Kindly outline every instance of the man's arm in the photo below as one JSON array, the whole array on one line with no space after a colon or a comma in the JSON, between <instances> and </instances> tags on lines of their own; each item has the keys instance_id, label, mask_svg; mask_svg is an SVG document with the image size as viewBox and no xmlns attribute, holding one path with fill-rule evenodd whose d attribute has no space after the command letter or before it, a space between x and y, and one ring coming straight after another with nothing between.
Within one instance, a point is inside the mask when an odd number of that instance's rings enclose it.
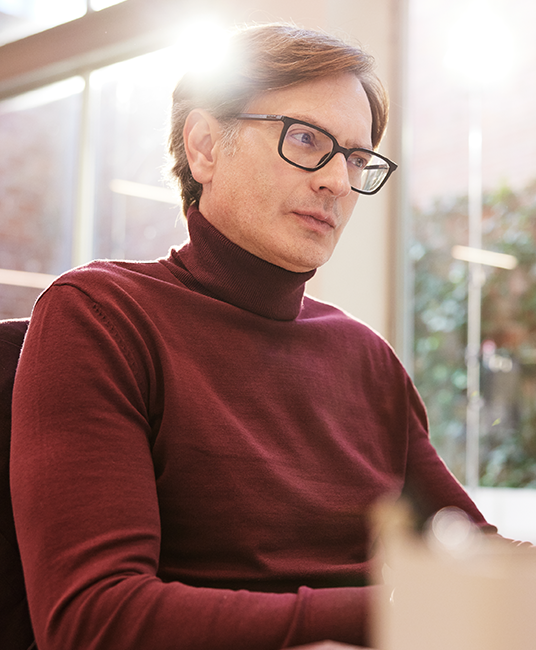
<instances>
[{"instance_id":1,"label":"man's arm","mask_svg":"<svg viewBox=\"0 0 536 650\"><path fill-rule=\"evenodd\" d=\"M497 532L497 528L489 524L465 490L440 457L430 441L427 414L421 399L408 377L408 399L409 413L408 418L409 436L409 442L404 495L409 499L422 523L442 508L450 506L457 507L466 512L473 521L477 525L487 532Z\"/></svg>"}]
</instances>

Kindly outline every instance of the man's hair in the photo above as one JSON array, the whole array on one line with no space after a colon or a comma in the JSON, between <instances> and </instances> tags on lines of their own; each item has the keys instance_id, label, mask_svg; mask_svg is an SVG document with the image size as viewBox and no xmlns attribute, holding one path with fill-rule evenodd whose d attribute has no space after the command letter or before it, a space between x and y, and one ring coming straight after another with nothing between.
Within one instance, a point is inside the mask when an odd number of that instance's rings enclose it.
<instances>
[{"instance_id":1,"label":"man's hair","mask_svg":"<svg viewBox=\"0 0 536 650\"><path fill-rule=\"evenodd\" d=\"M239 29L232 37L229 48L218 64L209 72L185 73L174 90L171 114L170 134L168 142L170 157L169 177L179 184L185 214L190 206L198 204L203 187L192 176L185 153L183 130L187 117L191 111L197 108L205 109L221 123L225 143L229 143L237 129L236 115L244 111L253 98L267 91L291 87L305 82L346 73L354 73L361 82L369 100L372 114L372 144L375 149L381 141L388 120L388 103L386 91L374 71L374 59L356 46L324 33L282 24L266 24Z\"/></svg>"}]
</instances>

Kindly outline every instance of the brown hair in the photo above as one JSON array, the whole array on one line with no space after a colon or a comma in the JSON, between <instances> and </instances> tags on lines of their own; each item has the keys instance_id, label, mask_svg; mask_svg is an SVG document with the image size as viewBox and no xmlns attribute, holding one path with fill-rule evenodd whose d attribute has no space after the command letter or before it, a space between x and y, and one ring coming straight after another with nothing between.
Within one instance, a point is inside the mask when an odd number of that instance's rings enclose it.
<instances>
[{"instance_id":1,"label":"brown hair","mask_svg":"<svg viewBox=\"0 0 536 650\"><path fill-rule=\"evenodd\" d=\"M386 92L374 71L374 59L357 47L324 33L281 24L267 24L240 29L233 35L230 47L223 61L209 73L185 73L173 92L170 132L168 143L171 160L169 175L180 187L185 215L190 206L198 203L203 187L192 177L184 149L183 130L187 116L194 108L204 108L222 123L224 138L228 139L237 129L233 117L244 110L249 102L257 95L267 91L288 87L319 78L350 72L356 75L361 82L369 100L372 113L372 142L374 149L378 146L385 130L388 117L388 102Z\"/></svg>"}]
</instances>

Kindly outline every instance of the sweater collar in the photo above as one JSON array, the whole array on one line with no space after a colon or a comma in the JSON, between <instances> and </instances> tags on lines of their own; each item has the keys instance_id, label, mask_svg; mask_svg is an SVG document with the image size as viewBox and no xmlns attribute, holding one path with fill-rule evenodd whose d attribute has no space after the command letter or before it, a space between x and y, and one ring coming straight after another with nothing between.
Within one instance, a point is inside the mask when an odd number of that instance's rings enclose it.
<instances>
[{"instance_id":1,"label":"sweater collar","mask_svg":"<svg viewBox=\"0 0 536 650\"><path fill-rule=\"evenodd\" d=\"M306 282L314 275L315 270L303 273L292 272L270 263L248 252L229 240L205 219L197 209L191 207L188 213L188 227L190 239L175 253L189 273L203 288L204 292L228 303L270 319L286 321L296 319L302 306Z\"/></svg>"}]
</instances>

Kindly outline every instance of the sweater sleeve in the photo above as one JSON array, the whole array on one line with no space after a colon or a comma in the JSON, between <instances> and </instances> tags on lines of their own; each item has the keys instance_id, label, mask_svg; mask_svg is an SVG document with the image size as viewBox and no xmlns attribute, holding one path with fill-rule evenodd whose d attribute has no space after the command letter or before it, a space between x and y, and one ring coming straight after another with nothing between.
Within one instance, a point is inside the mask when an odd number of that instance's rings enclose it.
<instances>
[{"instance_id":1,"label":"sweater sleeve","mask_svg":"<svg viewBox=\"0 0 536 650\"><path fill-rule=\"evenodd\" d=\"M151 423L147 397L154 388L154 377L143 363L143 338L133 324L112 322L93 300L73 286L53 286L38 300L23 350L14 390L11 474L14 513L36 641L40 650L176 650L275 649L328 639L356 645L368 644L368 611L374 587L323 589L301 588L298 593L265 593L196 587L159 580L160 522L155 473L151 452Z\"/></svg>"},{"instance_id":2,"label":"sweater sleeve","mask_svg":"<svg viewBox=\"0 0 536 650\"><path fill-rule=\"evenodd\" d=\"M433 446L430 440L427 414L421 398L409 378L407 378L409 443L404 494L410 501L421 524L443 507L456 507L466 512L476 525L489 533L497 533L497 528L489 524L461 484L448 468Z\"/></svg>"}]
</instances>

